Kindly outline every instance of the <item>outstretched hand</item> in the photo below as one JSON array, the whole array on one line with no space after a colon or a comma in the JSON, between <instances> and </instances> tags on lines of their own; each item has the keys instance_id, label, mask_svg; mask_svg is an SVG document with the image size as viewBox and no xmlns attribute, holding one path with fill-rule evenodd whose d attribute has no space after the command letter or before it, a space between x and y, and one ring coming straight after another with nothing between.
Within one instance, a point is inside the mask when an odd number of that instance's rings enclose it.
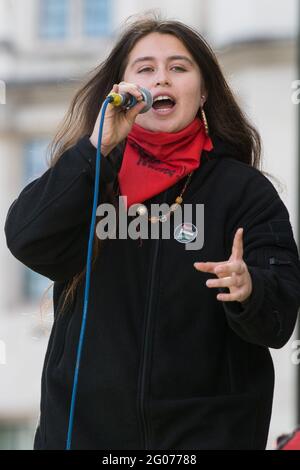
<instances>
[{"instance_id":1,"label":"outstretched hand","mask_svg":"<svg viewBox=\"0 0 300 470\"><path fill-rule=\"evenodd\" d=\"M243 259L243 228L239 228L236 232L234 237L231 255L228 261L212 262L195 262L194 266L197 270L218 275L218 279L208 279L206 282L207 287L228 287L231 293L220 293L217 295L217 299L223 301L234 301L245 302L250 296L252 292L252 280L246 264Z\"/></svg>"}]
</instances>

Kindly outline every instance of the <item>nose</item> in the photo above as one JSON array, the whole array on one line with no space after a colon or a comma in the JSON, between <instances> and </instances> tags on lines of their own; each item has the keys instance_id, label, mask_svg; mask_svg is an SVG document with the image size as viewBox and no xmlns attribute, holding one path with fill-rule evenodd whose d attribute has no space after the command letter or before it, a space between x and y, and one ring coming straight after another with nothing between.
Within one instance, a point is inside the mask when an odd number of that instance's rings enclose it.
<instances>
[{"instance_id":1,"label":"nose","mask_svg":"<svg viewBox=\"0 0 300 470\"><path fill-rule=\"evenodd\" d=\"M156 85L162 85L160 84L169 85L169 83L168 79L160 79L162 80L157 80Z\"/></svg>"},{"instance_id":2,"label":"nose","mask_svg":"<svg viewBox=\"0 0 300 470\"><path fill-rule=\"evenodd\" d=\"M165 69L159 69L157 72L155 79L156 83L156 85L165 84L170 84L170 80L168 75Z\"/></svg>"}]
</instances>

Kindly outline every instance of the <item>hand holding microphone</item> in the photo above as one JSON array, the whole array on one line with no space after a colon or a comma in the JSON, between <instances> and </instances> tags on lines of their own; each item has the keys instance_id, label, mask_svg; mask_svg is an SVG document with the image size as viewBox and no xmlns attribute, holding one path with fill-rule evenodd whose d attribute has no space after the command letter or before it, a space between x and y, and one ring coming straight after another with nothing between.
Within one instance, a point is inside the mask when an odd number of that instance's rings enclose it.
<instances>
[{"instance_id":1,"label":"hand holding microphone","mask_svg":"<svg viewBox=\"0 0 300 470\"><path fill-rule=\"evenodd\" d=\"M147 89L140 87L134 83L120 82L119 84L115 84L109 94L114 98L113 102L108 104L105 115L102 137L101 150L102 155L106 156L116 145L126 138L132 127L138 114L149 110L152 106L153 101L151 93ZM102 105L95 124L93 132L90 138L91 143L97 148L100 119L103 106Z\"/></svg>"},{"instance_id":2,"label":"hand holding microphone","mask_svg":"<svg viewBox=\"0 0 300 470\"><path fill-rule=\"evenodd\" d=\"M135 96L132 95L128 93L117 93L113 92L108 95L108 96L112 98L112 104L115 106L121 106L124 108L129 109L133 107L138 102ZM153 103L153 99L151 94L150 91L145 88L141 87L138 87L141 94L142 94L143 100L146 104L139 112L139 113L143 113L148 111L152 106Z\"/></svg>"}]
</instances>

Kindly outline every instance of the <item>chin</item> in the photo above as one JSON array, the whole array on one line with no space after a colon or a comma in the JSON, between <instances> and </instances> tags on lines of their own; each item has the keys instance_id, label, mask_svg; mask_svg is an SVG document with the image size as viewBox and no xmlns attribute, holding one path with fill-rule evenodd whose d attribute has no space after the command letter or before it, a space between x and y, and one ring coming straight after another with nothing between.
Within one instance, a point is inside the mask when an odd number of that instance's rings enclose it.
<instances>
[{"instance_id":1,"label":"chin","mask_svg":"<svg viewBox=\"0 0 300 470\"><path fill-rule=\"evenodd\" d=\"M151 125L150 123L149 126L149 130L151 130L155 132L176 132L178 127L178 126L171 122L165 121L159 121L161 122L156 122Z\"/></svg>"},{"instance_id":2,"label":"chin","mask_svg":"<svg viewBox=\"0 0 300 470\"><path fill-rule=\"evenodd\" d=\"M136 123L147 130L154 132L177 132L177 130L181 127L177 124L173 122L175 121L172 122L172 118L164 120L148 119L139 119L139 115L135 121Z\"/></svg>"}]
</instances>

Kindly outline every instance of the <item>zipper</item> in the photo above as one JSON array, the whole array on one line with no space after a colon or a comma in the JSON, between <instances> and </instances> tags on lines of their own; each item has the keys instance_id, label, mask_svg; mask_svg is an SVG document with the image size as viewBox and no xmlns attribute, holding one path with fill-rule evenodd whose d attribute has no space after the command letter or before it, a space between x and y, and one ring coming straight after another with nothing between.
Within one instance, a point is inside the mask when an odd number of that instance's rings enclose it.
<instances>
[{"instance_id":1,"label":"zipper","mask_svg":"<svg viewBox=\"0 0 300 470\"><path fill-rule=\"evenodd\" d=\"M145 405L145 395L146 381L147 361L149 346L149 334L151 317L151 313L153 309L154 297L154 293L155 275L157 262L160 244L160 236L158 239L154 239L155 247L154 245L153 261L151 267L150 275L147 287L148 287L149 296L148 297L145 312L146 310L146 323L144 337L142 356L141 370L140 377L140 388L139 407L141 418L142 425L143 443L143 449L148 450L149 436ZM163 199L163 203L166 202L168 190L167 188Z\"/></svg>"}]
</instances>

